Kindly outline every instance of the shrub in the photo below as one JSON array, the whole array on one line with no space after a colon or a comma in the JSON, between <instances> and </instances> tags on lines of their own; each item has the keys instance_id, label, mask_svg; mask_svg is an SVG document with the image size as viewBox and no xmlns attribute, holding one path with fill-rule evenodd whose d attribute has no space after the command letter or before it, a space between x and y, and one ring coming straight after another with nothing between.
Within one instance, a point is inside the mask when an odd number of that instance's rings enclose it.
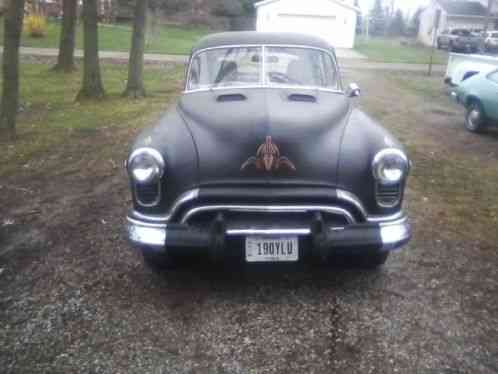
<instances>
[{"instance_id":1,"label":"shrub","mask_svg":"<svg viewBox=\"0 0 498 374\"><path fill-rule=\"evenodd\" d=\"M44 37L47 33L47 21L45 17L40 15L30 15L25 18L24 25L24 32L26 33L31 37L39 38Z\"/></svg>"}]
</instances>

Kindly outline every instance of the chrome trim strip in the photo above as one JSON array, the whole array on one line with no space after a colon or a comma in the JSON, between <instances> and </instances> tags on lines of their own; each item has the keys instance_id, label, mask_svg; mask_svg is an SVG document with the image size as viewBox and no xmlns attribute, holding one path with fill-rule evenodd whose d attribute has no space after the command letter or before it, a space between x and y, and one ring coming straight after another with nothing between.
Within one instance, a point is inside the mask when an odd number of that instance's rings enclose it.
<instances>
[{"instance_id":1,"label":"chrome trim strip","mask_svg":"<svg viewBox=\"0 0 498 374\"><path fill-rule=\"evenodd\" d=\"M138 226L144 227L159 228L166 228L168 224L164 223L150 223L137 220L128 216L127 219L128 223Z\"/></svg>"},{"instance_id":2,"label":"chrome trim strip","mask_svg":"<svg viewBox=\"0 0 498 374\"><path fill-rule=\"evenodd\" d=\"M363 217L364 218L366 219L368 215L360 200L352 193L341 189L337 189L337 195L338 199L347 202L351 203L355 208L359 210Z\"/></svg>"},{"instance_id":3,"label":"chrome trim strip","mask_svg":"<svg viewBox=\"0 0 498 374\"><path fill-rule=\"evenodd\" d=\"M180 196L173 204L170 209L168 213L164 215L153 215L143 214L135 210L131 213L135 217L150 221L159 222L166 222L170 220L184 204L194 200L198 197L199 193L199 189L193 189L189 190L182 194Z\"/></svg>"},{"instance_id":4,"label":"chrome trim strip","mask_svg":"<svg viewBox=\"0 0 498 374\"><path fill-rule=\"evenodd\" d=\"M267 86L268 85L267 81L266 72L266 63L265 65L266 57L266 48L267 48L264 44L262 47L262 57L261 55L262 61L262 66L261 70L262 78L262 84L263 86Z\"/></svg>"},{"instance_id":5,"label":"chrome trim strip","mask_svg":"<svg viewBox=\"0 0 498 374\"><path fill-rule=\"evenodd\" d=\"M390 215L369 215L367 218L367 222L371 223L388 224L392 223L392 222L403 218L405 215L403 211L400 211Z\"/></svg>"},{"instance_id":6,"label":"chrome trim strip","mask_svg":"<svg viewBox=\"0 0 498 374\"><path fill-rule=\"evenodd\" d=\"M248 212L265 213L286 213L290 212L295 213L301 213L319 211L331 214L341 215L347 219L348 223L352 224L356 222L354 216L346 210L338 207L318 205L205 205L192 208L184 214L180 222L183 223L187 223L189 219L195 215L203 212L216 211Z\"/></svg>"},{"instance_id":7,"label":"chrome trim strip","mask_svg":"<svg viewBox=\"0 0 498 374\"><path fill-rule=\"evenodd\" d=\"M273 44L240 44L238 45L223 45L201 49L195 52L190 58L186 76L183 94L218 90L237 89L260 88L294 89L306 89L345 94L342 88L342 83L340 79L340 70L335 55L328 50L322 48L303 45ZM197 89L191 90L188 88L192 62L198 54L208 51L219 49L226 49L229 48L262 48L262 80L259 84L243 86L223 87L217 87ZM285 48L293 48L310 49L320 51L329 55L339 76L337 84L339 89L331 89L316 87L294 86L273 86L265 83L266 79L265 74L265 49L269 47L270 48L278 47Z\"/></svg>"},{"instance_id":8,"label":"chrome trim strip","mask_svg":"<svg viewBox=\"0 0 498 374\"><path fill-rule=\"evenodd\" d=\"M292 85L284 85L274 86L270 85L254 84L256 85L234 86L227 86L208 88L201 88L187 91L183 91L183 94L187 94L191 93L213 91L225 90L250 89L287 89L306 90L310 90L327 92L340 94L344 94L344 92L340 90L324 88L322 87L302 86Z\"/></svg>"},{"instance_id":9,"label":"chrome trim strip","mask_svg":"<svg viewBox=\"0 0 498 374\"><path fill-rule=\"evenodd\" d=\"M299 235L299 236L311 234L311 230L304 228L289 228L283 229L228 229L226 232L227 235Z\"/></svg>"}]
</instances>

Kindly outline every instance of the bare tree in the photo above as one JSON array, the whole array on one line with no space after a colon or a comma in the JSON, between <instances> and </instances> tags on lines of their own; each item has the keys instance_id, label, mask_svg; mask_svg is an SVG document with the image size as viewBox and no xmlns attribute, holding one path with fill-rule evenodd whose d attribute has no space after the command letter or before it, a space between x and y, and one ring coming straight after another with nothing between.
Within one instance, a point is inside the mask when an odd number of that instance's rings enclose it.
<instances>
[{"instance_id":1,"label":"bare tree","mask_svg":"<svg viewBox=\"0 0 498 374\"><path fill-rule=\"evenodd\" d=\"M144 97L146 93L144 88L143 77L144 53L145 45L146 19L148 0L143 0L141 1L136 1L134 22L132 38L132 44L130 54L128 79L127 86L123 94L125 96L136 98Z\"/></svg>"},{"instance_id":2,"label":"bare tree","mask_svg":"<svg viewBox=\"0 0 498 374\"><path fill-rule=\"evenodd\" d=\"M105 92L103 86L101 78L98 48L98 19L97 0L84 0L83 5L84 35L84 69L82 87L78 95L77 100L85 98L100 98L105 96Z\"/></svg>"},{"instance_id":3,"label":"bare tree","mask_svg":"<svg viewBox=\"0 0 498 374\"><path fill-rule=\"evenodd\" d=\"M4 41L3 64L3 87L0 111L0 139L14 140L16 133L16 119L19 102L19 50L24 14L24 0L9 0L7 4L7 10L4 19Z\"/></svg>"},{"instance_id":4,"label":"bare tree","mask_svg":"<svg viewBox=\"0 0 498 374\"><path fill-rule=\"evenodd\" d=\"M63 0L63 18L59 48L58 61L54 69L55 71L71 72L75 70L74 56L77 16L78 0Z\"/></svg>"}]
</instances>

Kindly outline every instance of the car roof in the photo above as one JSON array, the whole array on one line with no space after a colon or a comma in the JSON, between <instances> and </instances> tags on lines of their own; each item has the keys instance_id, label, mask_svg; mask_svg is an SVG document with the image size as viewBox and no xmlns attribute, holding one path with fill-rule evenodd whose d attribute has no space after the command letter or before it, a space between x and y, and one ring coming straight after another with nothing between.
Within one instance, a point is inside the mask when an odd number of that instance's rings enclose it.
<instances>
[{"instance_id":1,"label":"car roof","mask_svg":"<svg viewBox=\"0 0 498 374\"><path fill-rule=\"evenodd\" d=\"M282 32L263 32L247 31L245 32L227 32L211 34L202 38L193 48L192 53L205 49L224 46L249 45L293 45L306 46L324 49L334 53L334 48L327 42L321 38L303 34Z\"/></svg>"}]
</instances>

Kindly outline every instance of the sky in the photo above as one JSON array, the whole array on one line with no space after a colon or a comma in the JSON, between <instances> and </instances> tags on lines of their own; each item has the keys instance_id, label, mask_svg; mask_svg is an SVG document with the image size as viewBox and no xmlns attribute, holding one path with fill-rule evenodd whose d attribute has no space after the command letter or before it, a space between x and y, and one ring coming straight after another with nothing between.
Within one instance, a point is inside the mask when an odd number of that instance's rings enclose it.
<instances>
[{"instance_id":1,"label":"sky","mask_svg":"<svg viewBox=\"0 0 498 374\"><path fill-rule=\"evenodd\" d=\"M395 10L399 8L406 14L407 12L413 14L419 6L424 6L428 4L430 0L394 0L394 6ZM363 13L365 14L372 9L375 0L359 0L360 7ZM383 0L384 7L390 5L393 0Z\"/></svg>"}]
</instances>

